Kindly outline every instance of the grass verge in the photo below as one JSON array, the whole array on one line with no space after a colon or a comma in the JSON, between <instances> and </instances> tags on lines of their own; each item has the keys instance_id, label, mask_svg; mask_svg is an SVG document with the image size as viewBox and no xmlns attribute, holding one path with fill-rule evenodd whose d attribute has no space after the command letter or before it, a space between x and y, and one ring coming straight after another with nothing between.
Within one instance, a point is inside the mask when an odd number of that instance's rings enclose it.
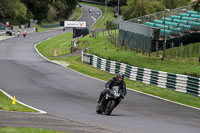
<instances>
[{"instance_id":1,"label":"grass verge","mask_svg":"<svg viewBox=\"0 0 200 133\"><path fill-rule=\"evenodd\" d=\"M142 92L154 95L163 98L180 103L188 105L195 107L200 108L200 97L198 97L183 93L161 88L155 86L143 84L143 83L126 79L125 80L126 84L127 82L127 87ZM90 76L98 78L106 81L112 77L113 77L113 74L108 73L95 68L89 65L85 64L81 62L81 57L80 55L78 56L67 57L55 58L54 57L48 58L52 60L64 61L68 63L69 65L68 67L72 69ZM81 39L78 45L80 49L81 48L91 46L90 50L91 48L92 50L95 46L100 51L102 51L102 53L97 53L100 55L105 54L105 51L109 53L108 53L117 55L118 54L115 54L116 50L114 50L113 45L109 44L109 49L105 50L104 49L104 45L101 40L102 38L99 41L99 38L95 40L96 39L86 37ZM42 53L44 53L47 55L49 54L45 52L51 51L52 47L45 46L45 48L44 49L43 43L41 43L37 45L38 50ZM53 42L55 38L58 38L63 35L61 34L49 40L48 39L49 43L56 44L55 48L60 46L59 45L55 43L51 43ZM126 53L127 58L133 58L127 55ZM62 41L64 42L68 39L64 40ZM135 62L139 62L141 60L139 60ZM128 51L124 51L123 53L124 53ZM120 53L121 54L119 50L118 53ZM67 35L70 36L70 35L71 34ZM139 57L142 58L142 57L143 56Z\"/></svg>"},{"instance_id":2,"label":"grass verge","mask_svg":"<svg viewBox=\"0 0 200 133\"><path fill-rule=\"evenodd\" d=\"M82 11L81 8L77 7L76 8L76 13L74 17L73 17L71 21L75 21L82 15Z\"/></svg>"},{"instance_id":3,"label":"grass verge","mask_svg":"<svg viewBox=\"0 0 200 133\"><path fill-rule=\"evenodd\" d=\"M65 32L67 33L64 33L58 36L54 37L49 40L47 40L41 43L41 45L37 45L37 47L40 53L47 57L51 57L67 54L71 53L70 52L71 43L72 39L72 34L74 33L70 32Z\"/></svg>"},{"instance_id":4,"label":"grass verge","mask_svg":"<svg viewBox=\"0 0 200 133\"><path fill-rule=\"evenodd\" d=\"M200 55L200 42L197 42L197 43L186 45L185 44L182 48L182 60L190 61L198 61L198 59ZM178 47L177 47L166 49L166 58L174 58L181 59L181 46L180 46ZM163 50L161 50L159 51L158 52L159 55L163 54ZM153 52L152 55L155 56L156 56L157 52ZM190 50L191 48L191 52ZM191 56L191 60L190 59Z\"/></svg>"},{"instance_id":5,"label":"grass verge","mask_svg":"<svg viewBox=\"0 0 200 133\"><path fill-rule=\"evenodd\" d=\"M12 104L12 100L6 96L0 91L0 102L1 100L0 105L0 110L14 111L27 112L38 112L34 110L20 104L16 102L16 104Z\"/></svg>"},{"instance_id":6,"label":"grass verge","mask_svg":"<svg viewBox=\"0 0 200 133\"><path fill-rule=\"evenodd\" d=\"M48 130L37 128L19 128L11 127L1 128L0 126L0 133L70 133L68 132L58 132L54 130Z\"/></svg>"},{"instance_id":7,"label":"grass verge","mask_svg":"<svg viewBox=\"0 0 200 133\"><path fill-rule=\"evenodd\" d=\"M36 27L38 30L38 32L43 32L52 30L52 28L44 28L39 25L36 25Z\"/></svg>"}]
</instances>

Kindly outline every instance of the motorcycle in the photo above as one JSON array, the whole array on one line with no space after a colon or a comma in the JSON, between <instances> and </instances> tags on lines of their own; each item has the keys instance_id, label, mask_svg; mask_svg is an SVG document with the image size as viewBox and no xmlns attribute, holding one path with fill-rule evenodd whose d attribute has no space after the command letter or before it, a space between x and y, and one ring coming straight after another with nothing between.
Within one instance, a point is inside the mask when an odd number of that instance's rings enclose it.
<instances>
[{"instance_id":1,"label":"motorcycle","mask_svg":"<svg viewBox=\"0 0 200 133\"><path fill-rule=\"evenodd\" d=\"M119 91L119 87L117 86L113 86L111 90L110 88L108 92L101 100L99 104L98 102L96 109L96 112L99 114L106 113L104 114L109 115L111 114L113 110L117 105L120 101L122 96L120 92Z\"/></svg>"}]
</instances>

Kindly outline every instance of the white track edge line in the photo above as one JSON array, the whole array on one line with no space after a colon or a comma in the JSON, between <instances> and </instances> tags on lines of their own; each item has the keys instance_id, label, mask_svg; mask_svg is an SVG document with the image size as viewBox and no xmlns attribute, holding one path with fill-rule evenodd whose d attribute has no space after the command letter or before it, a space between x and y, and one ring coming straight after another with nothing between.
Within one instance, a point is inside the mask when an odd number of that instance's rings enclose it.
<instances>
[{"instance_id":1,"label":"white track edge line","mask_svg":"<svg viewBox=\"0 0 200 133\"><path fill-rule=\"evenodd\" d=\"M94 20L94 24L96 22L96 18L93 16L90 17Z\"/></svg>"},{"instance_id":2,"label":"white track edge line","mask_svg":"<svg viewBox=\"0 0 200 133\"><path fill-rule=\"evenodd\" d=\"M134 90L130 88L127 88L128 90L142 94L152 97L165 101L176 104L190 108L198 110L200 110L200 108L195 107L184 104L183 104L173 101L166 99L160 97L145 93L140 91ZM67 68L69 69L82 75L90 78L98 80L103 82L107 82L104 80L103 80L90 76L79 72L68 67ZM34 47L38 54L45 59L55 64L59 65L61 64L58 64L52 61L45 57L40 53L36 47L40 42L36 44L35 45ZM65 68L66 68L65 66L61 65L62 66ZM47 40L50 39L49 37Z\"/></svg>"},{"instance_id":3,"label":"white track edge line","mask_svg":"<svg viewBox=\"0 0 200 133\"><path fill-rule=\"evenodd\" d=\"M103 15L101 10L102 9L98 8L100 10L101 14L97 19L96 21L98 21L102 16ZM96 8L97 8L97 7L96 6Z\"/></svg>"},{"instance_id":4,"label":"white track edge line","mask_svg":"<svg viewBox=\"0 0 200 133\"><path fill-rule=\"evenodd\" d=\"M44 111L31 106L24 103L16 99L16 102L20 104L30 108L39 112L22 112L25 113L38 114L44 114L48 113ZM14 98L6 92L1 89L0 90L1 92L7 96L12 100ZM11 111L14 112L15 112L15 111ZM16 112L17 112L18 111L16 111Z\"/></svg>"},{"instance_id":5,"label":"white track edge line","mask_svg":"<svg viewBox=\"0 0 200 133\"><path fill-rule=\"evenodd\" d=\"M16 36L14 36L0 40L0 42L5 40L14 38Z\"/></svg>"}]
</instances>

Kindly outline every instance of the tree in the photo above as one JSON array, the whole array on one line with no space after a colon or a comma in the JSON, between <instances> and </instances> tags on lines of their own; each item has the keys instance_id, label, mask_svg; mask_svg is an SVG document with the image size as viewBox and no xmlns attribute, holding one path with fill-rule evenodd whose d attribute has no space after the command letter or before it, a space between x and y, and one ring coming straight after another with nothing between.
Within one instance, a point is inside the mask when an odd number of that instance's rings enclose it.
<instances>
[{"instance_id":1,"label":"tree","mask_svg":"<svg viewBox=\"0 0 200 133\"><path fill-rule=\"evenodd\" d=\"M127 0L119 0L120 4L120 6L122 6L126 5ZM111 0L111 2L110 0L111 4L117 6L118 4L118 0ZM105 0L104 1L105 3Z\"/></svg>"},{"instance_id":2,"label":"tree","mask_svg":"<svg viewBox=\"0 0 200 133\"><path fill-rule=\"evenodd\" d=\"M171 9L177 8L188 4L191 0L163 0L163 4L164 4L166 8Z\"/></svg>"},{"instance_id":3,"label":"tree","mask_svg":"<svg viewBox=\"0 0 200 133\"><path fill-rule=\"evenodd\" d=\"M200 12L200 0L196 0L198 1L193 2L193 4L192 8L195 10Z\"/></svg>"},{"instance_id":4,"label":"tree","mask_svg":"<svg viewBox=\"0 0 200 133\"><path fill-rule=\"evenodd\" d=\"M75 8L77 4L77 1L75 0L0 0L0 20L3 22L12 20L13 22L16 21L16 25L18 23L24 22L30 19L36 19L40 22L43 20L57 20L62 18L66 18L65 19L69 17Z\"/></svg>"},{"instance_id":5,"label":"tree","mask_svg":"<svg viewBox=\"0 0 200 133\"><path fill-rule=\"evenodd\" d=\"M13 9L13 16L12 17L13 19L17 19L19 23L25 22L27 19L26 14L27 16L27 8L24 4L19 1L21 0L13 0L15 1L10 3L14 4L11 6L16 8Z\"/></svg>"},{"instance_id":6,"label":"tree","mask_svg":"<svg viewBox=\"0 0 200 133\"><path fill-rule=\"evenodd\" d=\"M48 14L48 12L50 8L49 3L50 5L50 0L21 0L27 7L29 9L29 13L30 11L32 15L33 13L34 19L36 19L40 21L47 18Z\"/></svg>"},{"instance_id":7,"label":"tree","mask_svg":"<svg viewBox=\"0 0 200 133\"><path fill-rule=\"evenodd\" d=\"M165 6L163 5L161 1L152 1L150 12L151 13L159 12L165 10Z\"/></svg>"},{"instance_id":8,"label":"tree","mask_svg":"<svg viewBox=\"0 0 200 133\"><path fill-rule=\"evenodd\" d=\"M52 21L58 18L58 13L57 9L56 9L51 6L49 12L48 13L47 20L51 22Z\"/></svg>"},{"instance_id":9,"label":"tree","mask_svg":"<svg viewBox=\"0 0 200 133\"><path fill-rule=\"evenodd\" d=\"M165 8L165 6L163 5L161 1L155 0L127 0L127 6L122 7L122 13L124 20L125 20L137 17L146 15L147 14L153 13L164 10Z\"/></svg>"},{"instance_id":10,"label":"tree","mask_svg":"<svg viewBox=\"0 0 200 133\"><path fill-rule=\"evenodd\" d=\"M140 16L140 15L144 13L142 12L145 12L145 7L144 3L143 5L144 1L136 0L128 0L127 2L127 6L122 7L123 16L124 20L125 20L136 17ZM138 10L138 8L143 8L144 10L140 9L142 10Z\"/></svg>"},{"instance_id":11,"label":"tree","mask_svg":"<svg viewBox=\"0 0 200 133\"><path fill-rule=\"evenodd\" d=\"M75 8L77 4L77 0L22 0L28 8L29 10L28 12L30 16L34 16L34 19L40 20L38 21L41 22L41 20L46 20L46 19L50 21L55 20L57 20L63 18L68 18L68 17L72 12Z\"/></svg>"},{"instance_id":12,"label":"tree","mask_svg":"<svg viewBox=\"0 0 200 133\"><path fill-rule=\"evenodd\" d=\"M26 21L27 19L26 14L27 16L27 9L25 5L19 0L0 0L0 19L2 19L4 20L2 21L11 20L15 23L20 23Z\"/></svg>"},{"instance_id":13,"label":"tree","mask_svg":"<svg viewBox=\"0 0 200 133\"><path fill-rule=\"evenodd\" d=\"M71 13L72 13L75 8L77 4L77 0L62 0L65 1L66 4L65 5L66 10L65 11L65 16L63 16L68 18Z\"/></svg>"}]
</instances>

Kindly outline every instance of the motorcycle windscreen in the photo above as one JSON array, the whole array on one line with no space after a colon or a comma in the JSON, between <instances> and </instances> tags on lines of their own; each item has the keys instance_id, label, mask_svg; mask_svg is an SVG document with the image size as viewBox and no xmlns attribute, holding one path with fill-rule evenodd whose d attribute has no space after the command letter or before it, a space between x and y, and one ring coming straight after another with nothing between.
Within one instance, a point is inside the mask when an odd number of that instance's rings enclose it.
<instances>
[{"instance_id":1,"label":"motorcycle windscreen","mask_svg":"<svg viewBox=\"0 0 200 133\"><path fill-rule=\"evenodd\" d=\"M112 89L116 91L118 94L119 90L119 86L113 86Z\"/></svg>"}]
</instances>

